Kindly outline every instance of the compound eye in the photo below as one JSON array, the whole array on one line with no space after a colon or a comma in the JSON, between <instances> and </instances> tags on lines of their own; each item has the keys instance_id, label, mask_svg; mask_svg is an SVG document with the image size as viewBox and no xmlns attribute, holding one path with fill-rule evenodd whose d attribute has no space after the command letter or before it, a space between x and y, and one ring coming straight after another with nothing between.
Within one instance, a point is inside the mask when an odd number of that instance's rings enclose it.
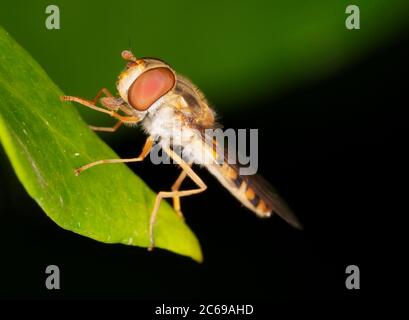
<instances>
[{"instance_id":1,"label":"compound eye","mask_svg":"<svg viewBox=\"0 0 409 320\"><path fill-rule=\"evenodd\" d=\"M144 111L148 109L151 105L168 92L174 87L175 81L175 77L171 70L167 68L163 67L158 67L147 71L140 75L133 83L129 89L128 94L128 100L131 106L140 111Z\"/></svg>"}]
</instances>

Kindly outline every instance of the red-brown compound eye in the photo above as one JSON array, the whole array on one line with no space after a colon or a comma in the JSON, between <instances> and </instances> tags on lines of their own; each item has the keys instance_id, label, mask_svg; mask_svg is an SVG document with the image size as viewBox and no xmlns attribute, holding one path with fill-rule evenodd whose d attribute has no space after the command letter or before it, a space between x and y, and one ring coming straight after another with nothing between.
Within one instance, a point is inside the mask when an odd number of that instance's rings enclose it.
<instances>
[{"instance_id":1,"label":"red-brown compound eye","mask_svg":"<svg viewBox=\"0 0 409 320\"><path fill-rule=\"evenodd\" d=\"M153 103L172 89L175 83L175 77L173 73L167 68L161 67L149 70L140 75L133 83L129 89L128 94L128 101L131 106L140 111L144 111L148 109Z\"/></svg>"}]
</instances>

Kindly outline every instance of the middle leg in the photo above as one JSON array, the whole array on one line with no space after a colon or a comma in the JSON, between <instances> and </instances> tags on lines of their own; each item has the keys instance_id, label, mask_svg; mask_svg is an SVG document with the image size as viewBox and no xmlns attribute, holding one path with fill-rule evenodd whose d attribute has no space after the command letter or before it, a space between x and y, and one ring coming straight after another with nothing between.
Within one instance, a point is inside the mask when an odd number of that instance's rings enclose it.
<instances>
[{"instance_id":1,"label":"middle leg","mask_svg":"<svg viewBox=\"0 0 409 320\"><path fill-rule=\"evenodd\" d=\"M88 164L74 170L75 175L79 176L78 175L85 170L86 170L94 166L102 164L115 163L121 163L136 162L141 161L148 155L152 148L154 141L153 137L148 137L142 150L142 151L139 156L135 158L121 159L109 159L99 160Z\"/></svg>"}]
</instances>

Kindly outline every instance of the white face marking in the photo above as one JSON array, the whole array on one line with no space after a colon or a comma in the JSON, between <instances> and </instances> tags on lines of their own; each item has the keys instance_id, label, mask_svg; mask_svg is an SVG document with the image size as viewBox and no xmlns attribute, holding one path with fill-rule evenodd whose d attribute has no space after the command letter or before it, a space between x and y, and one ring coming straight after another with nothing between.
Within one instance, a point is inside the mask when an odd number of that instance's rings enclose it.
<instances>
[{"instance_id":1,"label":"white face marking","mask_svg":"<svg viewBox=\"0 0 409 320\"><path fill-rule=\"evenodd\" d=\"M125 71L123 75L121 75L120 79L117 84L117 88L120 95L122 99L128 103L128 91L130 87L143 71L144 68L140 65L137 65Z\"/></svg>"}]
</instances>

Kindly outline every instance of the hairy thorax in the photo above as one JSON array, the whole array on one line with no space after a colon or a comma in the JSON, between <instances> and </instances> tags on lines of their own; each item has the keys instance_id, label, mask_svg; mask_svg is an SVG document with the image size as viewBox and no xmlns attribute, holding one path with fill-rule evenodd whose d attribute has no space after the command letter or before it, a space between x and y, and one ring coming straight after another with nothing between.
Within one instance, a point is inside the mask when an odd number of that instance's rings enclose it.
<instances>
[{"instance_id":1,"label":"hairy thorax","mask_svg":"<svg viewBox=\"0 0 409 320\"><path fill-rule=\"evenodd\" d=\"M186 162L190 162L198 164L203 164L208 161L207 156L208 151L202 139L200 131L187 125L183 120L183 117L172 106L168 106L164 104L157 108L154 114L149 115L144 119L143 124L144 129L163 147L169 147L178 152L181 152L181 155Z\"/></svg>"}]
</instances>

